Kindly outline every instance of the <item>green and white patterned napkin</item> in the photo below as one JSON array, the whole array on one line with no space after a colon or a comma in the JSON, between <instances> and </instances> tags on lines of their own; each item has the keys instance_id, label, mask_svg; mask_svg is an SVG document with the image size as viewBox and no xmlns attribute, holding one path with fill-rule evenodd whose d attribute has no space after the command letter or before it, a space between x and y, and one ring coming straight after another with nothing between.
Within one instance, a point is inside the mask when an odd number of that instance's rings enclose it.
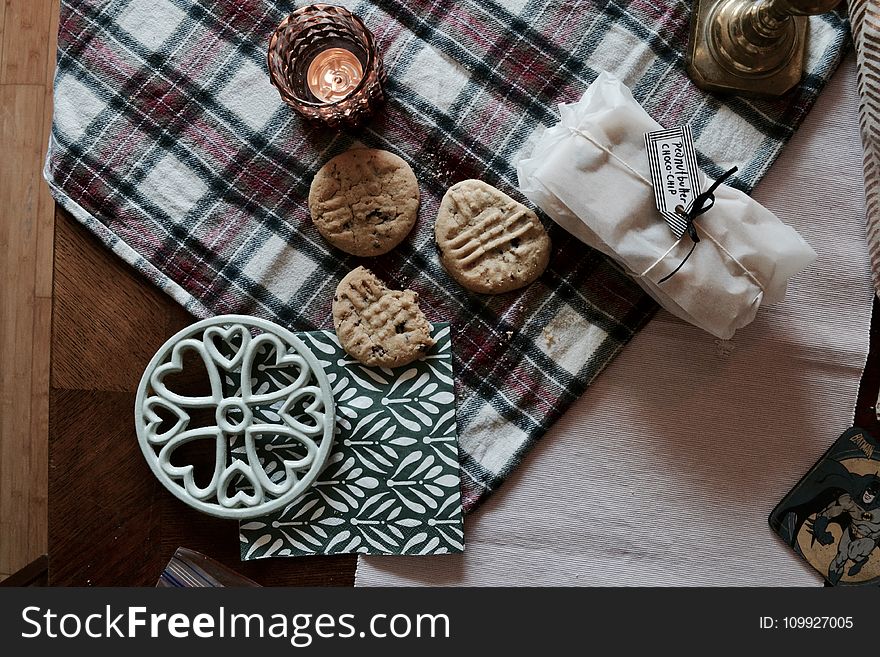
<instances>
[{"instance_id":1,"label":"green and white patterned napkin","mask_svg":"<svg viewBox=\"0 0 880 657\"><path fill-rule=\"evenodd\" d=\"M419 362L397 369L369 368L353 360L342 350L332 330L298 334L321 361L333 387L337 413L337 431L329 462L312 488L280 512L240 524L241 560L324 554L360 553L367 554L427 555L463 552L464 540L450 328L448 324L434 324L432 333L438 344Z\"/></svg>"}]
</instances>

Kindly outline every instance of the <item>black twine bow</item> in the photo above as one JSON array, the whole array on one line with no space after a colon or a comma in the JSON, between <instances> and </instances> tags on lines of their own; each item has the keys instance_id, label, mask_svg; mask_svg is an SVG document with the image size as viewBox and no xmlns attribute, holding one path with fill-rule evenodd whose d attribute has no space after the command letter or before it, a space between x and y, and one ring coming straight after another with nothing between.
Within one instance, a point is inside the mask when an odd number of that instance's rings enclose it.
<instances>
[{"instance_id":1,"label":"black twine bow","mask_svg":"<svg viewBox=\"0 0 880 657\"><path fill-rule=\"evenodd\" d=\"M676 211L687 219L686 231L692 240L693 244L690 251L675 270L660 280L658 284L662 284L671 278L681 270L693 254L697 244L701 241L694 223L696 218L710 211L714 206L716 200L714 194L720 185L738 171L738 167L733 167L714 182L710 188L696 197L690 209L686 212L679 206Z\"/></svg>"}]
</instances>

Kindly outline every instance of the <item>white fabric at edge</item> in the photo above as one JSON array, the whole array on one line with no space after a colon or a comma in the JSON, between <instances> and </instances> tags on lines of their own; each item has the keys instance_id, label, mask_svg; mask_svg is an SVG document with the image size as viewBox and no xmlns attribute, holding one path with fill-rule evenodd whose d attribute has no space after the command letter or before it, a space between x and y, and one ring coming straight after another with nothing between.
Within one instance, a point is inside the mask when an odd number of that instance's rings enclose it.
<instances>
[{"instance_id":1,"label":"white fabric at edge","mask_svg":"<svg viewBox=\"0 0 880 657\"><path fill-rule=\"evenodd\" d=\"M819 253L819 261L794 280L785 302L761 310L754 324L740 331L732 343L723 343L661 311L540 443L499 491L466 521L466 554L447 557L361 557L355 585L818 585L822 580L770 531L765 519L775 504L850 423L868 343L872 290L864 224L864 197L854 58L849 57L821 96L811 114L753 196L797 229Z\"/></svg>"}]
</instances>

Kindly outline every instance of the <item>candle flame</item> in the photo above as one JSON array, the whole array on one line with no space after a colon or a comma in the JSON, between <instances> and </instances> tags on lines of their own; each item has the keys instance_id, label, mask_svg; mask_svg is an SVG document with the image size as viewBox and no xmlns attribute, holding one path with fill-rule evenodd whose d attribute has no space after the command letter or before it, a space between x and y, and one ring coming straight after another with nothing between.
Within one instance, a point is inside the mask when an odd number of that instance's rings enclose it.
<instances>
[{"instance_id":1,"label":"candle flame","mask_svg":"<svg viewBox=\"0 0 880 657\"><path fill-rule=\"evenodd\" d=\"M307 84L312 94L320 101L330 103L340 101L352 93L357 87L363 77L363 66L355 54L343 48L329 48L316 56L310 64L307 75Z\"/></svg>"}]
</instances>

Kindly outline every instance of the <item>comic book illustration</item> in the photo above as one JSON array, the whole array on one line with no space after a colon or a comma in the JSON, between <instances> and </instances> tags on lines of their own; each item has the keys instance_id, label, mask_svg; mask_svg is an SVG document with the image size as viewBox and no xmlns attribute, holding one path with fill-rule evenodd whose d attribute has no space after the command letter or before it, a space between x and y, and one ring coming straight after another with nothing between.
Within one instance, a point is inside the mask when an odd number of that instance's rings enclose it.
<instances>
[{"instance_id":1,"label":"comic book illustration","mask_svg":"<svg viewBox=\"0 0 880 657\"><path fill-rule=\"evenodd\" d=\"M770 527L832 585L880 585L880 551L877 547L880 536L880 451L877 439L866 430L855 427L846 431L773 511L769 518Z\"/></svg>"}]
</instances>

